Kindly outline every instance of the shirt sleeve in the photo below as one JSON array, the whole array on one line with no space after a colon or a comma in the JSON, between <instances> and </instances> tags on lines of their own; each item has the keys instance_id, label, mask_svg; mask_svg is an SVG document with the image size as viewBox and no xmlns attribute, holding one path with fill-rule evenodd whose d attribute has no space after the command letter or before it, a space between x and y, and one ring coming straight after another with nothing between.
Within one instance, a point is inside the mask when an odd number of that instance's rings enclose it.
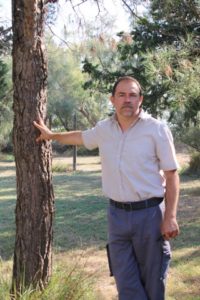
<instances>
[{"instance_id":1,"label":"shirt sleeve","mask_svg":"<svg viewBox=\"0 0 200 300\"><path fill-rule=\"evenodd\" d=\"M86 130L82 132L82 136L84 145L87 149L92 150L98 147L98 133L97 126L94 127L94 128Z\"/></svg>"},{"instance_id":2,"label":"shirt sleeve","mask_svg":"<svg viewBox=\"0 0 200 300\"><path fill-rule=\"evenodd\" d=\"M179 165L177 161L173 138L172 134L170 130L166 124L161 123L158 128L157 137L156 150L157 154L160 164L160 169L164 171L168 171L178 169Z\"/></svg>"}]
</instances>

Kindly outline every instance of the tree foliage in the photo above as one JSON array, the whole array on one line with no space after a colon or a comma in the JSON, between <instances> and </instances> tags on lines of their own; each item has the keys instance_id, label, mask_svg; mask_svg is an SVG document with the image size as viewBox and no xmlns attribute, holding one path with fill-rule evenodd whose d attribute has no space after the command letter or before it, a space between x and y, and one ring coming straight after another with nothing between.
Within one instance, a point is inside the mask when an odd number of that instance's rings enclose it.
<instances>
[{"instance_id":1,"label":"tree foliage","mask_svg":"<svg viewBox=\"0 0 200 300\"><path fill-rule=\"evenodd\" d=\"M7 146L11 139L12 121L12 115L13 117L12 108L12 99L10 73L10 62L7 58L6 62L4 58L0 59L0 150L2 150Z\"/></svg>"},{"instance_id":2,"label":"tree foliage","mask_svg":"<svg viewBox=\"0 0 200 300\"><path fill-rule=\"evenodd\" d=\"M53 42L49 40L48 45L49 70L48 83L48 116L54 127L61 127L67 130L72 130L74 125L73 122L73 116L75 112L77 115L77 125L81 130L89 126L94 126L98 120L104 117L108 110L108 102L106 97L98 92L90 93L89 91L85 91L82 86L87 77L81 72L80 57L84 48L74 44L75 52L65 48L59 47Z\"/></svg>"},{"instance_id":3,"label":"tree foliage","mask_svg":"<svg viewBox=\"0 0 200 300\"><path fill-rule=\"evenodd\" d=\"M169 113L169 120L173 122L177 123L177 114L182 115L181 123L187 127L189 126L191 122L195 125L197 125L199 121L200 101L200 90L198 82L198 79L200 75L200 62L199 57L194 55L195 49L195 40L189 35L187 40L180 41L179 46L179 50L174 46L166 46L161 49L158 49L154 51L150 51L145 54L145 73L146 77L151 79L155 86L159 87L162 92L157 110L161 113L167 109Z\"/></svg>"},{"instance_id":4,"label":"tree foliage","mask_svg":"<svg viewBox=\"0 0 200 300\"><path fill-rule=\"evenodd\" d=\"M12 109L11 104L12 100L11 89L11 80L7 77L12 73L9 72L10 68L9 62L7 63L9 55L11 50L12 36L11 28L1 18L0 23L0 78L0 151L4 148L10 139L10 135L12 124L11 125L12 115Z\"/></svg>"},{"instance_id":5,"label":"tree foliage","mask_svg":"<svg viewBox=\"0 0 200 300\"><path fill-rule=\"evenodd\" d=\"M199 1L151 1L151 3L148 17L142 17L137 20L137 24L130 33L130 36L125 36L123 32L119 33L120 41L117 45L117 50L109 56L94 62L88 57L84 62L83 71L88 73L91 79L85 84L85 88L97 88L104 91L109 91L111 86L117 77L126 74L135 76L142 84L145 96L144 107L154 115L168 116L171 122L176 122L177 113L181 112L185 126L187 126L192 122L196 125L199 119L199 106L200 98L198 81L199 75L199 51L200 41L199 37L200 29Z\"/></svg>"},{"instance_id":6,"label":"tree foliage","mask_svg":"<svg viewBox=\"0 0 200 300\"><path fill-rule=\"evenodd\" d=\"M12 36L11 27L0 26L0 55L5 54L11 53L10 52L11 48Z\"/></svg>"}]
</instances>

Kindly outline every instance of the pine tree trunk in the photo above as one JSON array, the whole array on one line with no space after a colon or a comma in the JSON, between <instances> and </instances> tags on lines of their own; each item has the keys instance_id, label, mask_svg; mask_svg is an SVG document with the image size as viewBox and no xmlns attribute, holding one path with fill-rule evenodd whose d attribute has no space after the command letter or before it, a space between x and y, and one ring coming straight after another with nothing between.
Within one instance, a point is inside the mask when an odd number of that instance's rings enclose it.
<instances>
[{"instance_id":1,"label":"pine tree trunk","mask_svg":"<svg viewBox=\"0 0 200 300\"><path fill-rule=\"evenodd\" d=\"M14 102L13 106L14 112L14 119L13 138L16 167L17 200L16 207L16 236L14 254L12 293L16 290L19 295L28 286L44 288L51 275L52 263L52 240L53 236L52 223L54 208L54 198L52 185L51 164L51 145L48 141L37 144L35 140L38 133L33 124L33 120L37 120L40 117L46 119L46 112L47 96L46 92L47 82L47 66L46 53L44 45L44 19L45 13L44 0L12 0L13 18L13 68Z\"/></svg>"}]
</instances>

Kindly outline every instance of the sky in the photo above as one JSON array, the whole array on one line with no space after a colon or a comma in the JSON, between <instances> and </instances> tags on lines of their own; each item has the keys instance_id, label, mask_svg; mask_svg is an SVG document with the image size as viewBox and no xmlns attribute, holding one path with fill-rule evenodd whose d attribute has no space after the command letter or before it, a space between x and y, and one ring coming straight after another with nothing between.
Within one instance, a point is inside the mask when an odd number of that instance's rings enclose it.
<instances>
[{"instance_id":1,"label":"sky","mask_svg":"<svg viewBox=\"0 0 200 300\"><path fill-rule=\"evenodd\" d=\"M128 30L129 26L128 25L128 21L127 16L124 11L124 10L120 4L122 2L119 0L109 0L105 1L104 0L104 4L105 8L108 12L115 20L114 25L117 29L121 28L121 30ZM88 21L91 20L89 21L95 22L98 18L98 7L97 5L93 3L92 5L90 1L86 1L86 2L82 4L78 7L76 7L77 11L82 18ZM70 3L66 4L65 0L59 0L59 7L60 5L59 17L57 21L57 23L65 23L66 19L66 15L73 13L73 11ZM73 1L75 2L73 3L77 2L79 1ZM103 10L102 13L104 13Z\"/></svg>"},{"instance_id":2,"label":"sky","mask_svg":"<svg viewBox=\"0 0 200 300\"><path fill-rule=\"evenodd\" d=\"M0 25L2 21L7 22L5 23L11 24L11 0L0 0Z\"/></svg>"},{"instance_id":3,"label":"sky","mask_svg":"<svg viewBox=\"0 0 200 300\"><path fill-rule=\"evenodd\" d=\"M104 0L104 5L108 12L112 17L114 21L112 28L109 28L109 31L113 30L113 35L120 31L128 32L130 28L129 29L128 13L127 15L122 7L122 1L118 0ZM66 4L66 0L59 0L58 11L58 17L56 21L55 25L50 25L54 33L62 38L62 34L64 26L68 27L69 26L67 22L69 16L74 14L70 3ZM81 9L79 11L77 7L77 10L79 12L80 20L83 21L84 19L93 23L97 23L98 18L98 11L97 6L94 2L92 6L91 1L87 1L78 7ZM2 21L7 22L8 25L11 24L11 0L0 0L0 25ZM81 2L81 0L75 0L72 2L77 4ZM139 6L138 10L142 12L144 7Z\"/></svg>"},{"instance_id":4,"label":"sky","mask_svg":"<svg viewBox=\"0 0 200 300\"><path fill-rule=\"evenodd\" d=\"M116 27L121 28L124 30L128 30L128 21L123 9L122 8L119 0L109 0L105 1L105 3L106 8L112 16L116 19L115 23ZM84 3L80 6L80 10L84 17L88 20L93 20L97 17L98 13L97 5L93 4L92 6L89 0L88 2ZM3 21L10 22L11 22L11 0L0 0L0 21L5 20ZM61 22L63 22L63 25L66 21L66 15L68 15L73 12L70 6L72 6L70 4L66 4L64 0L59 0L59 19L57 23L59 27ZM74 1L74 3L79 2L80 4L80 1Z\"/></svg>"}]
</instances>

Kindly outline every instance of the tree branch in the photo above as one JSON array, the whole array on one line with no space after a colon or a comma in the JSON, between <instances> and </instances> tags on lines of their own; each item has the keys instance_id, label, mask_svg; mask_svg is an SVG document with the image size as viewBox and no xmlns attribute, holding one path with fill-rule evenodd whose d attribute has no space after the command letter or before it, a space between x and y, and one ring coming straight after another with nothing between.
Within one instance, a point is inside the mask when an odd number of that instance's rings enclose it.
<instances>
[{"instance_id":1,"label":"tree branch","mask_svg":"<svg viewBox=\"0 0 200 300\"><path fill-rule=\"evenodd\" d=\"M86 0L81 0L81 2L79 2L79 3L75 5L73 4L73 0L69 0L69 1L71 4L72 8L79 19L79 16L77 12L77 9L75 8L80 8L78 7L85 3L90 1ZM99 0L94 0L94 3L95 1L98 8L98 14L97 14L98 16L101 11L100 5L99 4ZM68 0L66 0L67 3Z\"/></svg>"},{"instance_id":2,"label":"tree branch","mask_svg":"<svg viewBox=\"0 0 200 300\"><path fill-rule=\"evenodd\" d=\"M96 122L90 115L90 114L86 108L87 107L85 107L82 105L81 105L78 110L87 120L91 126L95 126Z\"/></svg>"},{"instance_id":3,"label":"tree branch","mask_svg":"<svg viewBox=\"0 0 200 300\"><path fill-rule=\"evenodd\" d=\"M72 2L74 1L70 0L70 2L72 6L73 9L75 10L76 7L78 7L88 1L89 0L83 0L79 3L75 5L74 6Z\"/></svg>"},{"instance_id":4,"label":"tree branch","mask_svg":"<svg viewBox=\"0 0 200 300\"><path fill-rule=\"evenodd\" d=\"M67 124L67 120L65 123L65 120L63 120L61 115L60 114L58 110L56 110L56 114L62 125L65 129L66 131L70 131L70 130Z\"/></svg>"},{"instance_id":5,"label":"tree branch","mask_svg":"<svg viewBox=\"0 0 200 300\"><path fill-rule=\"evenodd\" d=\"M98 9L98 15L101 11L100 6L99 4L99 1L97 0L93 0L96 2Z\"/></svg>"},{"instance_id":6,"label":"tree branch","mask_svg":"<svg viewBox=\"0 0 200 300\"><path fill-rule=\"evenodd\" d=\"M129 4L128 6L128 3L125 1L127 0L122 0L122 3L127 7L131 14L133 18L141 19L140 18L131 8Z\"/></svg>"},{"instance_id":7,"label":"tree branch","mask_svg":"<svg viewBox=\"0 0 200 300\"><path fill-rule=\"evenodd\" d=\"M54 36L56 37L65 44L66 44L68 48L72 51L74 50L72 49L67 41L63 39L55 33L49 25L50 24L46 24L49 29Z\"/></svg>"},{"instance_id":8,"label":"tree branch","mask_svg":"<svg viewBox=\"0 0 200 300\"><path fill-rule=\"evenodd\" d=\"M6 33L11 32L12 28L12 26L4 29L2 26L0 29L0 33L3 34L8 34Z\"/></svg>"}]
</instances>

